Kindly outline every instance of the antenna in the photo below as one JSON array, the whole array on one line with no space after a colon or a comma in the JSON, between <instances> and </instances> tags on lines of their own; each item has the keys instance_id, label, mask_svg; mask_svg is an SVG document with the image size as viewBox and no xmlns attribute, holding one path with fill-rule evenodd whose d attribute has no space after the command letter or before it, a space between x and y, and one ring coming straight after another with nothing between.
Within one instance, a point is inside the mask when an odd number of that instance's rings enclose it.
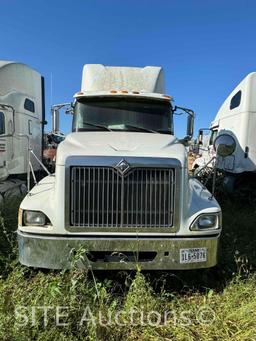
<instances>
[{"instance_id":1,"label":"antenna","mask_svg":"<svg viewBox=\"0 0 256 341\"><path fill-rule=\"evenodd\" d=\"M53 102L53 74L51 71L50 78L50 102L52 108Z\"/></svg>"}]
</instances>

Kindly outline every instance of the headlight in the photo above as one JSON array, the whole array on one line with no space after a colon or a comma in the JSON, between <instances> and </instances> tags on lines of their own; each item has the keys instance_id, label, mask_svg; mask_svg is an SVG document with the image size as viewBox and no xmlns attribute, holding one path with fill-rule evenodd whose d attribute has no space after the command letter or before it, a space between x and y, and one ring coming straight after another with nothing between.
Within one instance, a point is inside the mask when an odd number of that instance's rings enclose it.
<instances>
[{"instance_id":1,"label":"headlight","mask_svg":"<svg viewBox=\"0 0 256 341\"><path fill-rule=\"evenodd\" d=\"M23 213L23 221L24 225L42 226L46 225L48 220L45 214L39 211L32 211L24 210Z\"/></svg>"},{"instance_id":2,"label":"headlight","mask_svg":"<svg viewBox=\"0 0 256 341\"><path fill-rule=\"evenodd\" d=\"M221 226L221 213L216 213L218 214L203 214L196 218L196 219L192 224L189 229L193 231L206 230L219 229Z\"/></svg>"},{"instance_id":3,"label":"headlight","mask_svg":"<svg viewBox=\"0 0 256 341\"><path fill-rule=\"evenodd\" d=\"M214 141L214 148L218 155L225 157L230 155L235 151L236 147L236 142L234 138L230 135L226 134L222 134L218 136L217 136L215 140Z\"/></svg>"}]
</instances>

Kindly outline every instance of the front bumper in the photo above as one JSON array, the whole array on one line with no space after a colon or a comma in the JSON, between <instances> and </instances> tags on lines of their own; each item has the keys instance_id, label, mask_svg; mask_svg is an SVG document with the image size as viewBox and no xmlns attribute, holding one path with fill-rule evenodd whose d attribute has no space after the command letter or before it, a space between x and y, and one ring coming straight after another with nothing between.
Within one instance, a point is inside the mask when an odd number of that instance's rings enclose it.
<instances>
[{"instance_id":1,"label":"front bumper","mask_svg":"<svg viewBox=\"0 0 256 341\"><path fill-rule=\"evenodd\" d=\"M217 260L219 240L219 235L208 237L199 237L195 238L179 237L168 238L158 237L151 238L147 237L141 237L135 238L118 236L114 238L75 236L77 237L63 236L48 236L25 233L18 230L19 260L22 264L31 267L55 269L71 268L76 256L72 256L75 250L82 248L88 256L84 256L84 260L79 260L77 264L79 267L86 268L90 267L96 270L130 270L139 268L146 270L178 270L206 268L212 267L217 264ZM207 248L207 256L205 261L190 263L180 263L180 249L190 249L203 248ZM108 255L111 253L118 256L105 257L107 259L97 258L92 259L91 254L104 254L105 251ZM151 256L147 259L143 259L143 261L133 261L139 253ZM129 252L136 256L131 259L124 259L122 255Z\"/></svg>"}]
</instances>

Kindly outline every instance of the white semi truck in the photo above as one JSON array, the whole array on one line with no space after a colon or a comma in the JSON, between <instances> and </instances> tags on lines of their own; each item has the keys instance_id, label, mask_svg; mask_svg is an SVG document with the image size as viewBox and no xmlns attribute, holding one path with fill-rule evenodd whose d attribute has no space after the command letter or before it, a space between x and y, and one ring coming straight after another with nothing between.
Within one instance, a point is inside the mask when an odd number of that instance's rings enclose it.
<instances>
[{"instance_id":1,"label":"white semi truck","mask_svg":"<svg viewBox=\"0 0 256 341\"><path fill-rule=\"evenodd\" d=\"M102 65L84 65L81 91L75 94L73 105L73 120L72 131L58 147L55 174L44 178L29 192L20 205L18 229L19 259L22 264L33 267L57 269L70 267L75 250L82 248L84 255L83 266L95 269L134 269L139 265L143 269L183 269L206 268L216 265L221 227L221 210L217 202L199 181L190 177L188 171L186 146L191 138L193 129L193 110L184 109L188 116L187 136L181 141L174 136L172 98L165 94L163 69L159 67L134 68L130 67L106 67Z\"/></svg>"},{"instance_id":2,"label":"white semi truck","mask_svg":"<svg viewBox=\"0 0 256 341\"><path fill-rule=\"evenodd\" d=\"M214 155L214 142L217 136L222 136L232 146L233 152L229 155L225 157L218 156L217 163L217 168L225 173L225 185L230 190L237 188L245 182L248 182L249 178L255 183L255 177L252 176L256 173L256 141L255 137L256 125L256 71L247 75L235 88L226 99L220 108L215 118L210 126L210 137L207 151L203 153L202 158L195 160L193 167L197 165L201 167L205 165ZM202 140L202 134L198 140Z\"/></svg>"},{"instance_id":3,"label":"white semi truck","mask_svg":"<svg viewBox=\"0 0 256 341\"><path fill-rule=\"evenodd\" d=\"M26 175L30 174L29 165L29 149L32 149L36 157L31 157L31 164L35 172L39 170L41 166L37 161L36 156L41 162L42 158L42 148L44 120L45 111L44 104L44 78L36 71L24 64L15 62L4 61L0 61L0 202L6 197L16 195L26 190Z\"/></svg>"}]
</instances>

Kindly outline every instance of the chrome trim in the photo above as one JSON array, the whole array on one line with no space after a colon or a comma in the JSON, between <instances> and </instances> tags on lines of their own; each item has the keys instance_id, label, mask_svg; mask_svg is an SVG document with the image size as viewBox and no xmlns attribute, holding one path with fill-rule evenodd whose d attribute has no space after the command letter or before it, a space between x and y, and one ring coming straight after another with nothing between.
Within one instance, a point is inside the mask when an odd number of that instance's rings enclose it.
<instances>
[{"instance_id":1,"label":"chrome trim","mask_svg":"<svg viewBox=\"0 0 256 341\"><path fill-rule=\"evenodd\" d=\"M116 163L115 169L117 169L123 176L130 168L130 166L128 162L124 159L123 158L120 162L119 161L117 165Z\"/></svg>"},{"instance_id":2,"label":"chrome trim","mask_svg":"<svg viewBox=\"0 0 256 341\"><path fill-rule=\"evenodd\" d=\"M47 236L24 233L18 230L19 260L23 265L40 268L57 269L70 268L72 265L72 251L82 248L87 255L91 252L108 252L115 253L128 252L132 253L136 256L140 252L153 252L157 254L154 259L143 262L107 261L90 262L86 255L83 260L80 259L76 265L82 268L86 268L90 267L94 270L119 270L124 269L128 270L140 268L147 270L187 270L203 268L208 268L216 265L218 260L219 236L196 238L186 238L184 237L178 238L109 238L102 237L89 238L85 236L69 237L59 236ZM205 261L193 263L180 263L180 249L197 248L203 248L207 248L207 258Z\"/></svg>"},{"instance_id":3,"label":"chrome trim","mask_svg":"<svg viewBox=\"0 0 256 341\"><path fill-rule=\"evenodd\" d=\"M79 227L70 226L69 222L70 196L70 166L103 166L115 168L118 163L124 159L123 155L119 157L105 156L75 156L67 158L65 166L65 226L66 230L74 233L77 232L81 233L94 232L100 233L105 232L113 232L117 233L130 232L136 233L145 232L149 234L159 232L160 234L168 232L173 233L179 231L180 215L180 197L181 175L182 169L181 164L177 159L167 158L157 158L135 157L125 157L126 162L130 164L130 169L139 167L166 168L173 168L175 173L174 176L175 181L174 186L175 190L173 203L174 219L172 227L157 227L157 221L151 223L156 225L156 227L92 227ZM138 215L134 213L135 217L136 225L138 224ZM139 191L138 185L134 190ZM112 172L112 177L115 175ZM92 204L94 205L94 199ZM113 194L112 199L113 201Z\"/></svg>"},{"instance_id":4,"label":"chrome trim","mask_svg":"<svg viewBox=\"0 0 256 341\"><path fill-rule=\"evenodd\" d=\"M198 215L193 221L190 225L189 230L192 231L206 231L204 232L213 231L217 231L221 229L222 227L222 212L220 212L222 211L218 212L210 213L212 212L207 213L203 213ZM215 215L217 219L216 222L215 226L206 228L199 228L197 225L196 227L198 221L200 217L206 216L210 216L208 215Z\"/></svg>"},{"instance_id":5,"label":"chrome trim","mask_svg":"<svg viewBox=\"0 0 256 341\"><path fill-rule=\"evenodd\" d=\"M99 167L89 166L71 166L71 170L70 191L71 195L70 218L70 226L87 228L92 227L163 227L170 228L173 224L174 189L175 185L174 172L174 168L151 168L145 167L133 168L125 174L120 174L116 169L104 166ZM112 198L114 201L114 205L108 203L112 197L106 196L109 188L114 189L114 194ZM132 223L133 217L130 213L134 214L133 209L136 204L136 224ZM91 184L90 174L95 174L93 181L93 190L88 189ZM137 191L135 196L130 195L129 190L136 187ZM156 219L154 225L147 223L148 217ZM89 201L95 205L95 209L89 209L88 205ZM148 198L148 187L151 189L151 197ZM156 208L152 210L152 201ZM84 199L87 192L88 198ZM114 173L114 181L111 180ZM153 190L156 195L152 195ZM168 213L167 205L170 209ZM108 220L108 225L105 221ZM93 217L94 222L91 221Z\"/></svg>"}]
</instances>

